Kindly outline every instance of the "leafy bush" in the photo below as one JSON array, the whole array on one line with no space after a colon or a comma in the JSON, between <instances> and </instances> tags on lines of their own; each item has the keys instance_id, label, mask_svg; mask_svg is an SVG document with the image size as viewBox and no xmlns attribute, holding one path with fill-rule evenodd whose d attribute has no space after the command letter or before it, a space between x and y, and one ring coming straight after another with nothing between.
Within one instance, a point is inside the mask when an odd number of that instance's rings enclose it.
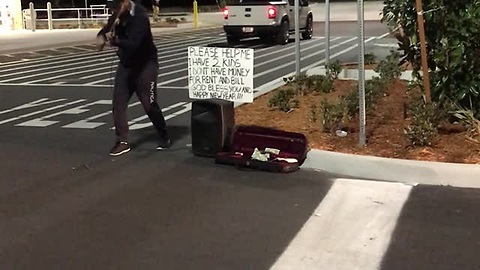
<instances>
[{"instance_id":1,"label":"leafy bush","mask_svg":"<svg viewBox=\"0 0 480 270\"><path fill-rule=\"evenodd\" d=\"M374 70L375 72L379 73L380 78L381 78L386 82L390 82L400 77L403 70L401 69L399 65L400 61L400 55L398 52L391 50L389 55L387 55L386 59L380 61L377 66Z\"/></svg>"},{"instance_id":2,"label":"leafy bush","mask_svg":"<svg viewBox=\"0 0 480 270\"><path fill-rule=\"evenodd\" d=\"M309 77L310 84L308 85L316 92L331 93L334 89L333 80L331 77L323 75L313 75Z\"/></svg>"},{"instance_id":3,"label":"leafy bush","mask_svg":"<svg viewBox=\"0 0 480 270\"><path fill-rule=\"evenodd\" d=\"M320 108L322 120L322 130L327 133L338 127L342 122L344 118L345 114L345 102L333 103L330 102L325 98L321 101Z\"/></svg>"},{"instance_id":4,"label":"leafy bush","mask_svg":"<svg viewBox=\"0 0 480 270\"><path fill-rule=\"evenodd\" d=\"M372 53L368 53L364 55L364 60L365 64L374 64L376 61L376 56Z\"/></svg>"},{"instance_id":5,"label":"leafy bush","mask_svg":"<svg viewBox=\"0 0 480 270\"><path fill-rule=\"evenodd\" d=\"M476 119L474 116L472 111L464 108L457 107L457 109L453 111L452 110L452 115L457 119L466 127L468 132L468 136L472 139L477 140L475 141L479 142L478 139L480 136L480 120Z\"/></svg>"},{"instance_id":6,"label":"leafy bush","mask_svg":"<svg viewBox=\"0 0 480 270\"><path fill-rule=\"evenodd\" d=\"M435 103L426 104L423 99L416 99L416 103L414 101L411 108L412 122L405 130L405 133L410 142L414 146L432 146L435 139L438 133L438 126L437 119L434 114L438 111Z\"/></svg>"},{"instance_id":7,"label":"leafy bush","mask_svg":"<svg viewBox=\"0 0 480 270\"><path fill-rule=\"evenodd\" d=\"M387 88L386 88L384 80L378 77L373 77L372 79L365 82L365 105L366 113L369 114L371 113L377 100L383 96L386 92ZM346 106L347 116L353 117L359 113L359 104L358 87L358 83L347 95L343 97Z\"/></svg>"},{"instance_id":8,"label":"leafy bush","mask_svg":"<svg viewBox=\"0 0 480 270\"><path fill-rule=\"evenodd\" d=\"M337 79L338 77L338 76L342 70L342 67L340 62L337 58L337 60L325 65L326 71L326 76L330 78L331 79Z\"/></svg>"},{"instance_id":9,"label":"leafy bush","mask_svg":"<svg viewBox=\"0 0 480 270\"><path fill-rule=\"evenodd\" d=\"M479 119L480 103L479 94L480 72L480 0L459 0L455 1L433 0L423 0L427 54L427 58L431 84L432 100L442 103L450 100L463 107L470 107L470 103L475 116ZM422 80L419 72L421 68L421 57L415 0L384 0L383 16L381 21L389 24L399 42L399 49L404 52L400 63L408 61L413 65L415 79Z\"/></svg>"},{"instance_id":10,"label":"leafy bush","mask_svg":"<svg viewBox=\"0 0 480 270\"><path fill-rule=\"evenodd\" d=\"M298 106L298 101L295 97L295 92L291 89L281 89L275 93L270 99L268 103L269 108L270 107L275 107L279 109L284 112L288 112L289 111L293 108L297 108Z\"/></svg>"},{"instance_id":11,"label":"leafy bush","mask_svg":"<svg viewBox=\"0 0 480 270\"><path fill-rule=\"evenodd\" d=\"M312 122L316 122L318 119L318 109L316 105L314 104L313 103L310 107L309 114L309 120Z\"/></svg>"},{"instance_id":12,"label":"leafy bush","mask_svg":"<svg viewBox=\"0 0 480 270\"><path fill-rule=\"evenodd\" d=\"M324 75L315 75L307 76L306 74L302 74L298 77L292 76L283 78L286 85L290 85L294 87L298 94L305 95L314 92L312 91L319 92L328 93L333 91L334 87L332 78Z\"/></svg>"}]
</instances>

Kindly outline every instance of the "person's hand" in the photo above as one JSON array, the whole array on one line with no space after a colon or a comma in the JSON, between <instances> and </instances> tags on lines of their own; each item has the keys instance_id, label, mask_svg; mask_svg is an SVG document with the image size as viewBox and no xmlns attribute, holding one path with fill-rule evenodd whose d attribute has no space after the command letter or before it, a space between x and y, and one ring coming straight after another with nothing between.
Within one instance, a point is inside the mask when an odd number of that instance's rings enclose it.
<instances>
[{"instance_id":1,"label":"person's hand","mask_svg":"<svg viewBox=\"0 0 480 270\"><path fill-rule=\"evenodd\" d=\"M106 39L105 35L97 35L96 40L96 46L98 51L103 51L104 48L106 43Z\"/></svg>"},{"instance_id":2,"label":"person's hand","mask_svg":"<svg viewBox=\"0 0 480 270\"><path fill-rule=\"evenodd\" d=\"M107 41L109 42L110 46L117 46L118 44L118 37L117 37L114 35L113 34L109 34L108 36L107 34Z\"/></svg>"}]
</instances>

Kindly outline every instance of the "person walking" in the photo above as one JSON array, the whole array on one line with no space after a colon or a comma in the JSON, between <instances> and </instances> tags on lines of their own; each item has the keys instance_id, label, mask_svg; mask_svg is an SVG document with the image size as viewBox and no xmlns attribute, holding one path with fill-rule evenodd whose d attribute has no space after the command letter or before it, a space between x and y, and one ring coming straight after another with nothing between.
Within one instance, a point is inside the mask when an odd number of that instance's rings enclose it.
<instances>
[{"instance_id":1,"label":"person walking","mask_svg":"<svg viewBox=\"0 0 480 270\"><path fill-rule=\"evenodd\" d=\"M103 40L103 45L99 44L99 50L103 50L103 46L108 42L112 46L117 47L117 54L119 58L119 63L116 72L113 93L113 115L116 139L114 146L110 151L110 156L118 156L131 150L128 140L127 106L134 92L135 92L145 111L159 135L157 150L169 148L171 144L163 114L157 102L157 82L159 65L156 46L153 41L148 14L144 8L130 0L108 0L108 6L112 9L113 13L108 22L97 34L97 39Z\"/></svg>"}]
</instances>

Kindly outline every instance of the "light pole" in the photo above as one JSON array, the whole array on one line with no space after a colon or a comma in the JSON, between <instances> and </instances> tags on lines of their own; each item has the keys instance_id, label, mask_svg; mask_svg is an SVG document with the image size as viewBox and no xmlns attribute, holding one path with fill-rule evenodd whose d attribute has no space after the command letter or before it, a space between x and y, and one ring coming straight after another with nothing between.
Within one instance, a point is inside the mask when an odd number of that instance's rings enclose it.
<instances>
[{"instance_id":1,"label":"light pole","mask_svg":"<svg viewBox=\"0 0 480 270\"><path fill-rule=\"evenodd\" d=\"M325 35L326 39L325 58L325 64L328 65L330 61L330 2L329 0L325 0L325 10L326 14L325 19Z\"/></svg>"}]
</instances>

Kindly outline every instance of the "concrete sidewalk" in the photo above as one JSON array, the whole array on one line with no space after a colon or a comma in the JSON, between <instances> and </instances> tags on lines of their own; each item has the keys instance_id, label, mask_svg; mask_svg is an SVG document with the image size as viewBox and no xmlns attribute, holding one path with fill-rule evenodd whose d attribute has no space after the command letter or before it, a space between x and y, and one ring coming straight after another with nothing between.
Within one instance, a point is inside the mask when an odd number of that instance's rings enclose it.
<instances>
[{"instance_id":1,"label":"concrete sidewalk","mask_svg":"<svg viewBox=\"0 0 480 270\"><path fill-rule=\"evenodd\" d=\"M82 43L91 43L95 42L95 36L99 29L56 29L54 30L37 30L33 32L29 30L21 30L5 32L0 33L1 36L0 41L0 53L5 54L9 53L48 48L52 48L61 46L65 46Z\"/></svg>"},{"instance_id":2,"label":"concrete sidewalk","mask_svg":"<svg viewBox=\"0 0 480 270\"><path fill-rule=\"evenodd\" d=\"M330 21L357 21L358 16L357 7L357 2L330 2ZM380 21L381 17L381 13L384 6L383 1L365 1L364 4L364 20L369 21ZM325 21L326 16L325 3L316 3L310 5L311 11L312 9L313 17L315 22L321 22Z\"/></svg>"}]
</instances>

